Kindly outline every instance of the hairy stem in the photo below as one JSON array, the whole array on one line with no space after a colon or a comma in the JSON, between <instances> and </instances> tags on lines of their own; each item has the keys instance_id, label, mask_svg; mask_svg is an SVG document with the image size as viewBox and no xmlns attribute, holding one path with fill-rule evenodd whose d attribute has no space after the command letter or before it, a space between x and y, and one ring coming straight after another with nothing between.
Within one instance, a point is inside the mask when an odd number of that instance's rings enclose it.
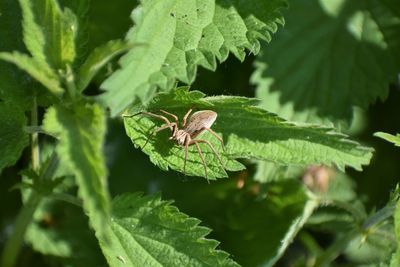
<instances>
[{"instance_id":1,"label":"hairy stem","mask_svg":"<svg viewBox=\"0 0 400 267\"><path fill-rule=\"evenodd\" d=\"M65 84L68 92L71 98L71 99L75 99L77 95L77 88L76 88L74 75L72 69L70 65L67 65L67 67L65 75Z\"/></svg>"},{"instance_id":2,"label":"hairy stem","mask_svg":"<svg viewBox=\"0 0 400 267\"><path fill-rule=\"evenodd\" d=\"M350 241L357 236L357 232L355 231L351 231L339 237L338 238L326 251L319 256L316 262L315 266L327 267L328 266L344 251Z\"/></svg>"},{"instance_id":3,"label":"hairy stem","mask_svg":"<svg viewBox=\"0 0 400 267\"><path fill-rule=\"evenodd\" d=\"M40 158L39 141L38 132L34 132L31 136L31 157L32 169L37 173L40 167ZM37 102L37 98L35 95L33 98L33 104L31 112L31 125L34 126L38 126L38 121Z\"/></svg>"}]
</instances>

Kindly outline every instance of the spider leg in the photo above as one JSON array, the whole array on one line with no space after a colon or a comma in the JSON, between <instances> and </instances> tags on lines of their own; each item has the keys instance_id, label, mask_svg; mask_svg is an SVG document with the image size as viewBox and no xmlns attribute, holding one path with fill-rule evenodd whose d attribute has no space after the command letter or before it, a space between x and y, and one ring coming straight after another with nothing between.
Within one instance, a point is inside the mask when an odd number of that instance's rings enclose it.
<instances>
[{"instance_id":1,"label":"spider leg","mask_svg":"<svg viewBox=\"0 0 400 267\"><path fill-rule=\"evenodd\" d=\"M161 112L174 118L175 122L178 124L179 121L177 116L174 114L168 112L164 110L160 109L160 113Z\"/></svg>"},{"instance_id":2,"label":"spider leg","mask_svg":"<svg viewBox=\"0 0 400 267\"><path fill-rule=\"evenodd\" d=\"M208 182L209 183L207 171L207 168L204 157L201 150L199 145L198 142L193 141L192 144L195 144L196 147L202 161L204 167L205 173L206 178Z\"/></svg>"},{"instance_id":3,"label":"spider leg","mask_svg":"<svg viewBox=\"0 0 400 267\"><path fill-rule=\"evenodd\" d=\"M141 112L141 114L147 115L153 117L163 120L165 123L171 125L169 124L173 124L164 116L160 115L149 112ZM173 130L172 127L170 127L171 131Z\"/></svg>"},{"instance_id":4,"label":"spider leg","mask_svg":"<svg viewBox=\"0 0 400 267\"><path fill-rule=\"evenodd\" d=\"M186 165L188 154L188 148L190 141L190 137L185 139L184 150L185 155L184 164L184 175L186 175Z\"/></svg>"},{"instance_id":5,"label":"spider leg","mask_svg":"<svg viewBox=\"0 0 400 267\"><path fill-rule=\"evenodd\" d=\"M187 110L189 111L184 115L182 122L182 127L183 129L186 125L187 119L190 114L192 111L192 109Z\"/></svg>"},{"instance_id":6,"label":"spider leg","mask_svg":"<svg viewBox=\"0 0 400 267\"><path fill-rule=\"evenodd\" d=\"M199 143L205 143L210 147L213 152L224 169L225 169L225 165L224 165L220 156L217 152L213 146L209 141L202 139L196 139L192 140L192 142Z\"/></svg>"},{"instance_id":7,"label":"spider leg","mask_svg":"<svg viewBox=\"0 0 400 267\"><path fill-rule=\"evenodd\" d=\"M139 113L131 114L122 114L121 116L125 118L129 118L142 114L142 112L137 112Z\"/></svg>"},{"instance_id":8,"label":"spider leg","mask_svg":"<svg viewBox=\"0 0 400 267\"><path fill-rule=\"evenodd\" d=\"M209 131L211 134L219 140L221 144L223 149L225 150L225 146L222 138L210 128L205 128L205 130Z\"/></svg>"},{"instance_id":9,"label":"spider leg","mask_svg":"<svg viewBox=\"0 0 400 267\"><path fill-rule=\"evenodd\" d=\"M170 123L162 126L157 129L150 134L147 139L145 143L142 148L143 150L144 148L147 144L151 137L158 132L164 130L168 128L172 129L173 132L176 127L176 123L172 122L174 123Z\"/></svg>"}]
</instances>

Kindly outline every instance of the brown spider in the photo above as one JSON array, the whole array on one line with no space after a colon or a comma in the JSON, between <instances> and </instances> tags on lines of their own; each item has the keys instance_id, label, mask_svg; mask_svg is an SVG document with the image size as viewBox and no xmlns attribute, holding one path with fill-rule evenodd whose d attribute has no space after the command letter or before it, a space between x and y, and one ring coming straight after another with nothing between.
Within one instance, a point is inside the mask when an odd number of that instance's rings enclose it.
<instances>
[{"instance_id":1,"label":"brown spider","mask_svg":"<svg viewBox=\"0 0 400 267\"><path fill-rule=\"evenodd\" d=\"M186 174L186 164L188 153L188 147L191 145L195 145L202 161L204 167L206 179L208 177L207 168L203 154L198 143L204 143L208 145L216 156L221 165L225 168L220 156L209 141L202 139L193 139L206 130L208 131L221 142L222 147L224 148L224 143L222 138L220 137L210 128L217 118L217 113L210 110L203 110L193 113L190 118L187 124L187 119L193 110L191 108L184 116L182 122L182 129L178 128L179 121L177 116L164 110L159 111L170 116L175 120L172 123L167 117L149 112L143 112L139 113L157 118L162 120L166 123L154 131L153 131L146 141L142 149L146 146L151 136L156 133L169 128L171 130L172 134L169 140L174 140L178 145L183 147L185 152L184 169L184 174Z\"/></svg>"}]
</instances>

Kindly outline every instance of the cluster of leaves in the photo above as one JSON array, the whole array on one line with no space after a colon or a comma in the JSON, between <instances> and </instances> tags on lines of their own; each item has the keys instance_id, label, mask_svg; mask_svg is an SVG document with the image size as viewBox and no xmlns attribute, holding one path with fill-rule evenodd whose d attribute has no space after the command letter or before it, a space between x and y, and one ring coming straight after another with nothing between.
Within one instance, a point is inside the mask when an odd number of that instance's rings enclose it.
<instances>
[{"instance_id":1,"label":"cluster of leaves","mask_svg":"<svg viewBox=\"0 0 400 267\"><path fill-rule=\"evenodd\" d=\"M25 179L15 187L21 189L24 203L2 255L2 264L7 267L15 264L22 241L26 240L35 250L65 263L80 266L97 265L122 266L239 266L227 253L218 249L218 241L204 238L211 230L199 225L200 221L181 212L158 194L152 195L130 192L111 198L108 186L109 172L104 151L107 127L107 108L112 118L124 112L125 131L135 147L141 147L152 163L163 170L184 171L184 155L181 148L167 141L167 130L149 138L150 133L163 122L144 115L129 116L145 111L155 112L165 109L181 118L190 109L210 109L218 113L218 118L213 128L224 141L225 149L207 132L201 136L210 142L222 159L222 166L210 147L202 147L209 176L204 173L204 165L195 149L190 149L185 174L216 180L256 164L257 173L241 172L255 177L239 191L230 184L211 193L219 196L220 206L215 207L215 213L232 203L237 203L238 209L229 212L229 237L221 241L242 265L251 266L275 264L302 229L321 229L334 233L336 240L325 252L317 248L303 231L303 243L313 252L317 264L330 264L340 252L356 259L355 247L361 245L380 254L370 261L377 262L389 257L396 247L396 239L381 243L381 236L399 236L400 208L396 209L394 231L392 218L398 198L398 192L394 193L388 204L377 212L367 215L343 172L348 166L360 171L371 161L373 149L361 145L339 131L351 124L352 111L355 106L365 108L378 97L386 97L388 85L399 70L400 32L400 12L394 1L364 1L354 4L349 1L295 1L287 13L288 30L269 46L261 48L260 40L271 41L271 36L284 21L282 10L288 6L285 0L246 1L143 0L132 12L133 26L123 40L113 40L88 52L88 1L25 0L0 2L0 68L0 145L3 149L0 158L0 171L15 164L27 146L31 134L32 163L21 173ZM237 96L207 96L202 92L183 87L176 88L176 81L190 85L196 79L197 65L212 71L231 54L243 61L247 52L259 54L252 80L257 86L257 99ZM95 96L84 93L92 82L105 76L100 70L121 53L118 70L111 73L99 87L105 92ZM311 179L310 190L293 178L300 177ZM399 144L398 138L381 133L377 135ZM262 232L251 224L259 220L265 225ZM398 250L391 259L393 267L400 261ZM37 132L48 134L41 143L37 141ZM331 67L327 69L319 65L328 60ZM248 236L243 240L240 235L246 228ZM348 46L352 48L354 57L348 57ZM43 119L38 118L38 110L43 111ZM252 247L258 253L248 254ZM307 10L316 10L310 17ZM318 21L318 28L309 27ZM321 176L323 185L316 184ZM27 112L31 115L28 123Z\"/></svg>"}]
</instances>

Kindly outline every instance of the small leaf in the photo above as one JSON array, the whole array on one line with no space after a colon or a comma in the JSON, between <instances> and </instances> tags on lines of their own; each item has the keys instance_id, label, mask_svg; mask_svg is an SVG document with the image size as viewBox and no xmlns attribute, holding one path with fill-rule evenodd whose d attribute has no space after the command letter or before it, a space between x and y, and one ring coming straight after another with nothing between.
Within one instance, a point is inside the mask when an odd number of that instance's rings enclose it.
<instances>
[{"instance_id":1,"label":"small leaf","mask_svg":"<svg viewBox=\"0 0 400 267\"><path fill-rule=\"evenodd\" d=\"M76 15L70 9L66 8L62 11L56 0L38 0L34 1L26 0L20 0L21 7L23 12L23 20L24 42L29 51L36 60L42 64L46 64L55 70L64 69L66 64L73 64L76 55L75 46L75 40L78 28Z\"/></svg>"},{"instance_id":2,"label":"small leaf","mask_svg":"<svg viewBox=\"0 0 400 267\"><path fill-rule=\"evenodd\" d=\"M46 64L42 64L41 62L36 60L36 59L24 54L15 51L12 53L0 52L0 59L7 61L16 65L21 69L25 71L31 76L42 84L52 93L58 96L62 94L64 90L60 86L58 78L56 74L54 74L53 70L49 68Z\"/></svg>"},{"instance_id":3,"label":"small leaf","mask_svg":"<svg viewBox=\"0 0 400 267\"><path fill-rule=\"evenodd\" d=\"M23 150L28 144L28 135L23 128L26 124L26 119L23 111L15 106L11 106L0 101L0 147L1 151L0 156L0 174L5 167L13 165L20 157Z\"/></svg>"},{"instance_id":4,"label":"small leaf","mask_svg":"<svg viewBox=\"0 0 400 267\"><path fill-rule=\"evenodd\" d=\"M74 67L79 67L83 62L87 56L88 51L89 33L89 16L91 22L93 13L89 15L90 0L58 0L60 7L66 7L73 11L76 15L78 28L75 34L75 38L76 42L75 43L76 57L74 63ZM96 1L96 4L100 1ZM112 24L114 27L114 22Z\"/></svg>"},{"instance_id":5,"label":"small leaf","mask_svg":"<svg viewBox=\"0 0 400 267\"><path fill-rule=\"evenodd\" d=\"M387 96L390 82L395 81L400 67L400 17L388 3L394 6L398 6L398 1L394 0L382 1L375 0L367 1L315 1L302 0L291 2L290 9L285 13L286 25L284 29L277 34L273 42L262 50L256 62L256 70L252 78L252 82L257 85L256 96L262 100L261 106L288 120L340 125L346 127L352 123L354 107L366 108L379 98L383 99Z\"/></svg>"},{"instance_id":6,"label":"small leaf","mask_svg":"<svg viewBox=\"0 0 400 267\"><path fill-rule=\"evenodd\" d=\"M83 206L89 217L91 224L101 239L105 236L109 221L110 211L109 195L107 189L106 178L107 174L104 157L102 151L105 132L105 118L104 111L96 104L90 104L78 103L69 109L59 106L55 106L48 109L45 115L44 122L44 129L49 132L59 137L60 141L57 147L57 153L65 165L75 174L80 196L83 200Z\"/></svg>"},{"instance_id":7,"label":"small leaf","mask_svg":"<svg viewBox=\"0 0 400 267\"><path fill-rule=\"evenodd\" d=\"M226 145L226 152L221 151L219 143L215 141L215 147L221 155L224 161L229 160L229 164L234 164L233 158L249 158L273 161L285 165L294 164L299 165L322 164L329 166L337 166L342 171L347 165L361 171L361 165L368 164L372 154L372 149L364 147L353 141L348 140L345 135L337 133L331 129L314 126L298 126L290 123L254 105L257 100L243 97L225 96L206 97L199 91L187 91L187 88L180 88L168 94L161 94L148 105L147 110L157 113L161 109L168 109L167 111L176 114L181 118L191 107L197 110L209 109L217 112L218 117L212 128L223 137ZM162 169L170 168L182 172L184 159L182 149L168 139L167 134L151 137L144 150L150 157L151 161ZM138 115L130 118L125 118L125 126L128 135L136 146L143 146L154 127L162 125L163 121L142 115ZM189 175L205 175L201 170L203 165L195 149L192 148L187 166ZM204 147L207 165L213 172L213 177L222 177L221 166L211 151ZM137 106L129 110L128 114L134 114L143 110L143 107ZM200 138L215 140L209 133L204 133Z\"/></svg>"},{"instance_id":8,"label":"small leaf","mask_svg":"<svg viewBox=\"0 0 400 267\"><path fill-rule=\"evenodd\" d=\"M253 53L258 53L260 45L258 39L270 41L270 34L276 31L278 23L283 24L283 19L279 10L287 5L285 0L275 0L254 2L250 5L244 1L231 0L227 1L219 1L209 0L205 1L157 0L147 0L141 2L140 6L133 11L132 15L135 25L129 32L127 36L129 42L146 44L146 46L134 48L120 59L121 69L117 71L100 86L107 92L101 98L111 109L113 115L118 114L137 98L146 103L153 97L157 87L167 91L173 87L176 79L186 83L192 83L195 78L198 65L212 70L216 69L217 59L222 62L226 59L231 51L240 60L244 60L246 48Z\"/></svg>"},{"instance_id":9,"label":"small leaf","mask_svg":"<svg viewBox=\"0 0 400 267\"><path fill-rule=\"evenodd\" d=\"M214 240L205 239L205 235L209 233L210 229L197 225L201 222L178 211L176 207L170 205L171 202L161 200L159 196L150 196L142 197L138 194L126 194L117 197L113 200L112 207L112 239L110 243L115 246L111 247L107 244L100 244L110 266L202 266L239 266L233 260L229 259L227 253L216 249L218 242Z\"/></svg>"},{"instance_id":10,"label":"small leaf","mask_svg":"<svg viewBox=\"0 0 400 267\"><path fill-rule=\"evenodd\" d=\"M400 146L400 134L392 135L387 133L381 132L378 132L374 133L374 136L379 137L387 141L392 143L396 146Z\"/></svg>"},{"instance_id":11,"label":"small leaf","mask_svg":"<svg viewBox=\"0 0 400 267\"><path fill-rule=\"evenodd\" d=\"M88 85L93 78L100 69L113 58L129 49L134 45L118 40L109 41L109 42L102 46L95 48L92 52L88 57L80 69L79 74L78 90L83 91Z\"/></svg>"}]
</instances>

